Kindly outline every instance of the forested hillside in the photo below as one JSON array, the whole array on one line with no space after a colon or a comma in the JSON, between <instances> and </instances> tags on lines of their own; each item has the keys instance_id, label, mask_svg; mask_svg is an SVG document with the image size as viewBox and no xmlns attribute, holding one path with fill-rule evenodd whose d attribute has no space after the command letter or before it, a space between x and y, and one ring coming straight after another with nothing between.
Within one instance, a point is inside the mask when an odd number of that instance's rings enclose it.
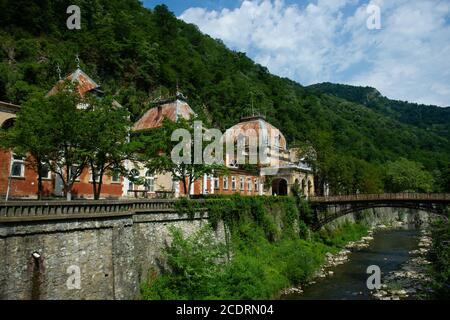
<instances>
[{"instance_id":1,"label":"forested hillside","mask_svg":"<svg viewBox=\"0 0 450 320\"><path fill-rule=\"evenodd\" d=\"M442 107L427 105L395 100L390 99L381 95L379 91L371 87L363 87L329 83L319 83L308 87L312 92L319 93L325 93L353 102L364 105L379 113L404 123L409 124L432 131L447 138L450 138L450 107Z\"/></svg>"},{"instance_id":2,"label":"forested hillside","mask_svg":"<svg viewBox=\"0 0 450 320\"><path fill-rule=\"evenodd\" d=\"M412 176L423 165L432 175L432 190L420 186L424 176L418 174L417 187L405 187L404 190L431 191L449 190L450 144L448 134L448 118L433 115L438 111L432 107L420 106L421 114L428 117L426 122L415 119L415 113L409 113L406 105L399 111L386 100L377 108L364 101L364 97L345 96L340 98L312 88L306 88L290 80L271 75L266 68L255 63L243 53L231 51L221 42L201 33L196 26L179 21L165 6L158 6L152 10L144 8L137 0L34 0L0 0L0 99L21 104L35 90L48 91L58 79L56 68L58 63L65 74L76 68L75 56L78 52L81 59L81 68L102 85L105 91L116 95L116 99L130 110L136 120L148 107L155 97L175 91L176 85L187 96L193 109L218 128L224 129L236 123L241 116L249 113L252 99L256 110L267 116L268 121L280 128L287 138L290 146L307 143L317 150L316 166L319 171L320 182L327 180L334 192L377 192L383 189L389 190L389 174L387 168L397 168L394 161L408 159L417 163L408 167ZM66 26L66 8L73 3L81 7L81 30L68 30Z\"/></svg>"}]
</instances>

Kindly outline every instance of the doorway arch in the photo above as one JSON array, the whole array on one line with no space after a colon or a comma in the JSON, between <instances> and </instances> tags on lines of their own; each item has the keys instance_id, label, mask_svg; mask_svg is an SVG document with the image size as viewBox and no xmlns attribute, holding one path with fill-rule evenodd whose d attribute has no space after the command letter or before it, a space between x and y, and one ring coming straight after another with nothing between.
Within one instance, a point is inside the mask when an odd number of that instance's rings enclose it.
<instances>
[{"instance_id":1,"label":"doorway arch","mask_svg":"<svg viewBox=\"0 0 450 320\"><path fill-rule=\"evenodd\" d=\"M284 196L288 194L288 187L287 180L283 178L277 178L272 181L272 195L277 195Z\"/></svg>"}]
</instances>

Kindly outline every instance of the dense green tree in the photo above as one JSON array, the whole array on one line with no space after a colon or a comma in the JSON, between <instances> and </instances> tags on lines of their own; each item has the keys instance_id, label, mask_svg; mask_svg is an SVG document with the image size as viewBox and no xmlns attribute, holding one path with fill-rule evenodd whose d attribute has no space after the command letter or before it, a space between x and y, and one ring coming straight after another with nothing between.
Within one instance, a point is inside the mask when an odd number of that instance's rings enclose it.
<instances>
[{"instance_id":1,"label":"dense green tree","mask_svg":"<svg viewBox=\"0 0 450 320\"><path fill-rule=\"evenodd\" d=\"M386 187L388 191L395 192L431 192L434 188L434 180L431 174L425 170L421 164L408 160L404 158L400 158L399 160L388 162L386 165Z\"/></svg>"},{"instance_id":2,"label":"dense green tree","mask_svg":"<svg viewBox=\"0 0 450 320\"><path fill-rule=\"evenodd\" d=\"M24 156L27 165L35 170L38 175L37 182L38 190L37 189L38 199L41 199L43 194L42 174L44 170L45 163L48 162L49 154L53 151L52 140L52 119L46 111L50 108L48 99L41 95L35 95L22 105L21 112L19 113L13 126L4 131L0 131L0 145L4 148L13 150L16 154Z\"/></svg>"},{"instance_id":3,"label":"dense green tree","mask_svg":"<svg viewBox=\"0 0 450 320\"><path fill-rule=\"evenodd\" d=\"M72 83L63 83L58 94L48 97L41 94L34 96L25 103L23 108L19 113L17 120L13 128L5 133L6 147L12 148L21 154L29 153L32 157L27 157L28 164L38 172L38 194L42 196L42 177L41 173L44 166L49 168L61 178L64 192L69 201L71 197L72 186L87 164L86 136L84 134L88 124L85 113L77 108L83 101Z\"/></svg>"},{"instance_id":4,"label":"dense green tree","mask_svg":"<svg viewBox=\"0 0 450 320\"><path fill-rule=\"evenodd\" d=\"M85 111L85 126L82 130L83 136L83 148L87 159L87 163L91 170L94 199L100 198L104 175L119 172L124 172L123 161L130 157L127 145L130 125L128 111L117 103L111 96L107 96L100 99L94 96L92 96L85 101L88 106Z\"/></svg>"},{"instance_id":5,"label":"dense green tree","mask_svg":"<svg viewBox=\"0 0 450 320\"><path fill-rule=\"evenodd\" d=\"M188 197L192 185L196 180L201 178L206 174L212 174L219 172L222 174L227 174L227 168L221 163L207 163L203 157L205 148L209 143L202 139L199 145L202 160L199 164L195 157L196 148L195 124L199 118L193 116L188 120L181 118L175 122L164 118L162 127L145 131L134 135L133 140L135 151L139 154L138 159L143 162L148 169L156 173L171 173L173 181L180 181ZM174 132L183 130L189 138L178 136L173 136ZM204 138L205 132L205 128L199 127L200 133ZM174 160L179 155L181 161Z\"/></svg>"},{"instance_id":6,"label":"dense green tree","mask_svg":"<svg viewBox=\"0 0 450 320\"><path fill-rule=\"evenodd\" d=\"M177 85L189 97L189 101L196 113L210 120L210 124L223 130L235 124L241 116L250 114L252 96L255 110L265 115L268 121L280 128L290 144L300 141L308 141L317 152L318 187L330 179L338 179L341 175L343 180L333 182L338 192L350 190L374 190L378 187L355 187L356 177L378 175L373 171L388 161L394 161L400 156L422 164L438 179L441 186L446 186L445 177L450 160L449 109L398 102L381 97L374 88L340 87L336 90L302 86L288 79L271 75L266 68L255 63L243 53L230 51L223 43L201 33L196 26L178 20L165 5L146 10L138 0L76 0L44 1L4 0L0 2L0 100L22 103L36 90L48 90L58 79L55 69L58 63L66 73L75 68L74 55L79 52L82 61L81 66L92 78L96 79L130 111L132 121L137 120L154 98L174 91ZM82 13L81 30L68 30L66 26L66 8L73 3L79 5ZM340 157L348 157L369 163L364 174L357 166Z\"/></svg>"},{"instance_id":7,"label":"dense green tree","mask_svg":"<svg viewBox=\"0 0 450 320\"><path fill-rule=\"evenodd\" d=\"M62 182L63 186L63 190L68 200L72 200L72 189L74 184L88 164L88 151L86 148L86 140L85 130L88 130L89 121L88 121L85 110L77 108L85 103L80 96L75 88L75 84L69 83L65 83L55 95L48 97L44 112L50 124L49 131L45 134L50 136L49 142L51 149L46 158L46 163L54 173L58 175Z\"/></svg>"}]
</instances>

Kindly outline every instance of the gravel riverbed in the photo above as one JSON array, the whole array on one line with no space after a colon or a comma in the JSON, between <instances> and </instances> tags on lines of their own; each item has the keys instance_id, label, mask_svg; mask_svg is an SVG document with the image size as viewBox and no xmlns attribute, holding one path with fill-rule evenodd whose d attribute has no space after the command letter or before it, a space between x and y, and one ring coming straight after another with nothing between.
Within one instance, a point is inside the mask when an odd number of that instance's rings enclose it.
<instances>
[{"instance_id":1,"label":"gravel riverbed","mask_svg":"<svg viewBox=\"0 0 450 320\"><path fill-rule=\"evenodd\" d=\"M402 265L400 270L392 271L382 278L381 287L370 292L375 299L382 300L422 299L424 299L431 291L430 285L431 283L431 279L428 274L428 269L431 262L427 260L428 253L432 245L432 240L429 231L425 230L421 230L421 236L419 242L418 249L410 251L410 257L407 262Z\"/></svg>"},{"instance_id":2,"label":"gravel riverbed","mask_svg":"<svg viewBox=\"0 0 450 320\"><path fill-rule=\"evenodd\" d=\"M430 262L426 259L432 244L432 240L428 231L424 229L421 232L418 248L409 252L410 256L406 263L402 264L398 270L390 272L386 275L382 276L381 283L381 287L370 292L372 298L382 300L421 299L425 297L430 291L430 283L431 279L428 275L428 269ZM324 264L316 273L312 280L304 285L285 289L281 293L281 295L302 294L305 286L314 285L318 279L334 276L333 268L348 261L350 253L356 251L369 247L375 231L386 229L393 229L402 227L405 224L397 221L389 225L380 224L373 227L366 236L357 241L349 242L343 249L336 253L326 253L326 259Z\"/></svg>"}]
</instances>

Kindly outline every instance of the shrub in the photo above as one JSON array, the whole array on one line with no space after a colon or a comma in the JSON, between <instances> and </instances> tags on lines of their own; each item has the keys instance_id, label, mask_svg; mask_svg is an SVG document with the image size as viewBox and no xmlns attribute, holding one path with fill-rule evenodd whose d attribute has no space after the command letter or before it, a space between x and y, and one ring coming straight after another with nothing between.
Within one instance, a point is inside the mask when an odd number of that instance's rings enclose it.
<instances>
[{"instance_id":1,"label":"shrub","mask_svg":"<svg viewBox=\"0 0 450 320\"><path fill-rule=\"evenodd\" d=\"M158 277L154 272L147 282L142 285L141 290L143 299L266 299L277 298L281 289L308 282L324 261L326 252L335 251L349 241L356 240L368 230L365 226L345 224L342 228L333 230L323 230L319 233L313 234L313 239L308 241L301 239L311 232L305 223L298 219L299 212L294 199L287 197L253 197L230 196L205 198L202 205L207 207L212 227L216 227L221 219L230 233L228 246L216 242L210 225L185 238L180 230L172 227L170 231L172 242L165 251L169 271ZM181 200L179 212L193 215L200 207L198 202ZM230 260L226 259L227 250L232 252ZM281 217L277 220L276 215L282 211ZM298 221L298 231L293 227Z\"/></svg>"}]
</instances>

